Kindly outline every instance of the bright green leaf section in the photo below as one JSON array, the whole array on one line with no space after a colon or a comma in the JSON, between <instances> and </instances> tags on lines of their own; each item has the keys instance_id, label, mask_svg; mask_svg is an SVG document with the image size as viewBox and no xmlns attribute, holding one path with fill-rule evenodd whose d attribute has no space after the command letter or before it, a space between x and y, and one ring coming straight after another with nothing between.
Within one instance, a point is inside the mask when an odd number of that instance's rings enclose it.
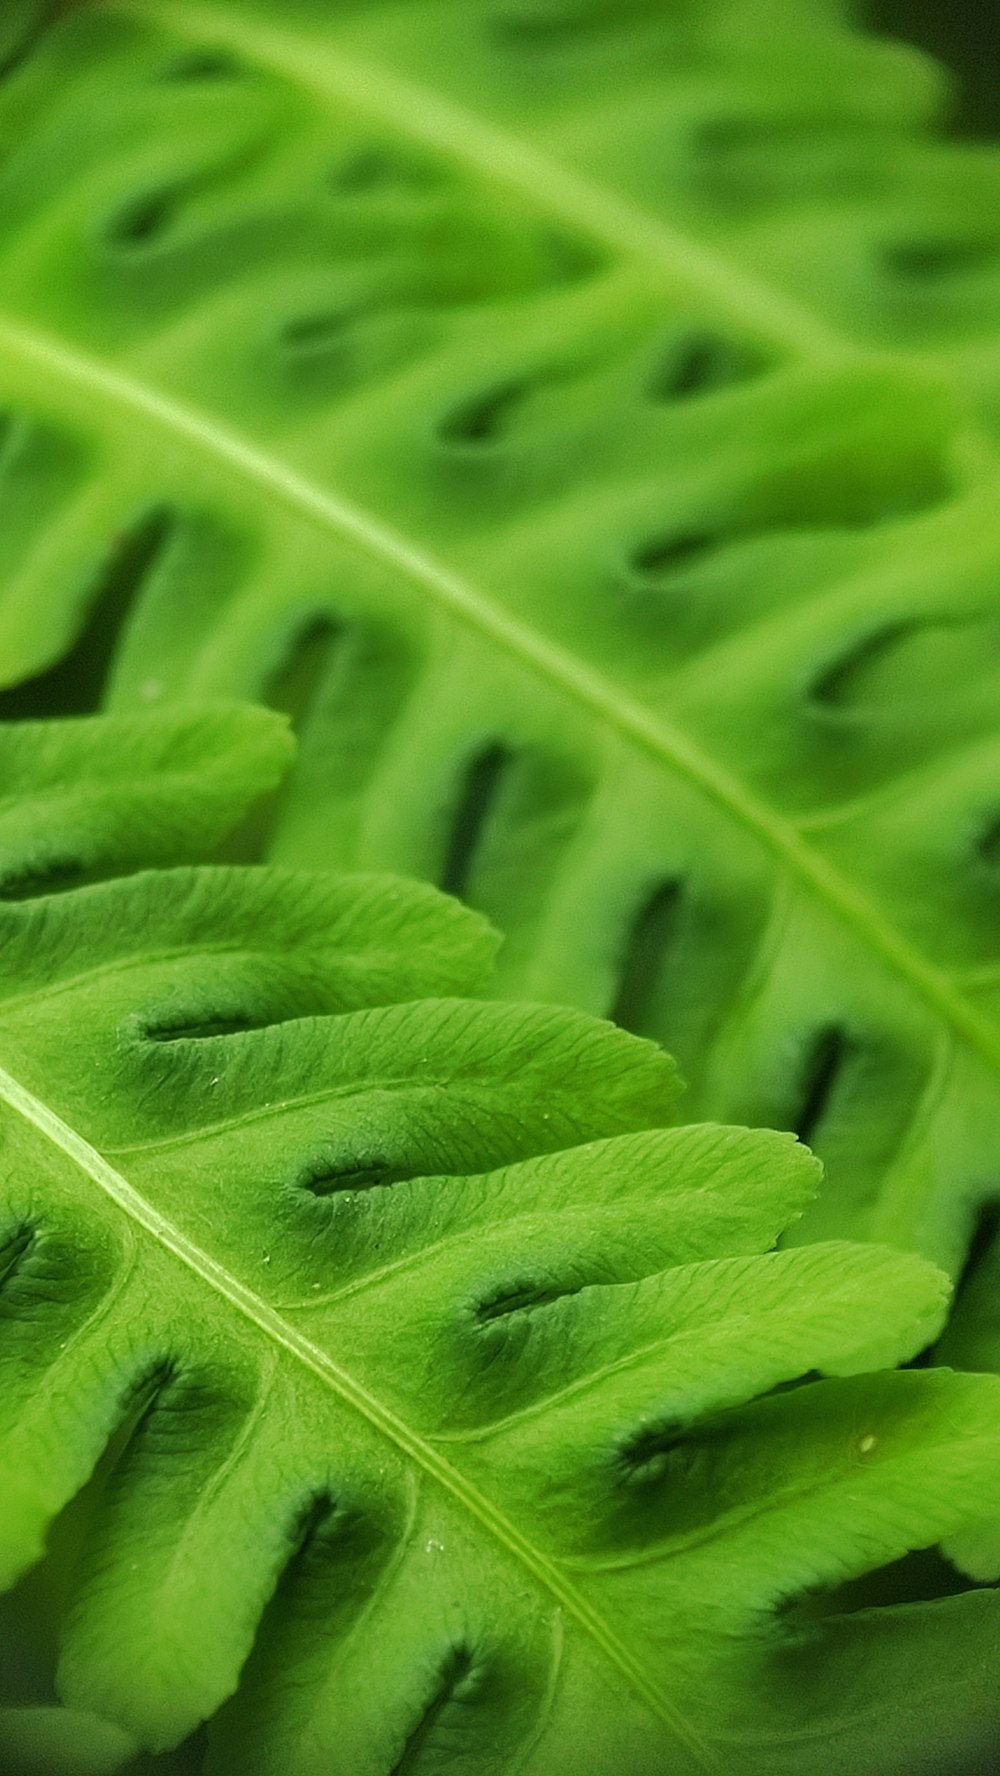
<instances>
[{"instance_id":1,"label":"bright green leaf section","mask_svg":"<svg viewBox=\"0 0 1000 1776\"><path fill-rule=\"evenodd\" d=\"M246 706L203 705L156 714L0 726L0 892L7 898L23 898L145 865L177 863L209 853L256 800L276 786L291 761L293 745L285 724L267 712Z\"/></svg>"},{"instance_id":2,"label":"bright green leaf section","mask_svg":"<svg viewBox=\"0 0 1000 1776\"><path fill-rule=\"evenodd\" d=\"M901 1770L931 1732L948 1748L996 1726L995 1592L959 1592L938 1606L844 1614L837 1588L942 1539L959 1542L1000 1506L1000 1384L941 1370L869 1373L925 1349L945 1315L947 1280L923 1260L868 1244L774 1250L778 1234L804 1212L817 1182L815 1161L787 1135L710 1125L670 1127L678 1091L673 1065L657 1048L574 1010L453 997L484 982L494 946L479 918L425 886L396 879L224 868L115 873L134 866L111 819L89 862L112 879L0 905L0 1043L5 1140L0 1202L0 1564L7 1586L41 1556L52 1525L61 1559L61 1695L78 1720L66 1769L112 1770L134 1742L159 1751L212 1717L208 1771L300 1776L623 1773L827 1771L830 1744L861 1769L891 1722ZM99 765L127 729L112 721L19 730L22 793L58 787L52 749L69 733L92 747L92 810L120 811L126 790ZM68 1745L74 1716L24 1707L0 1713L0 1740L21 1772ZM913 1660L944 1674L947 1700L900 1733ZM191 797L211 796L211 736L245 719L233 710L207 724ZM180 713L127 728L148 754L155 729L176 764ZM65 755L66 793L86 786L82 749Z\"/></svg>"},{"instance_id":3,"label":"bright green leaf section","mask_svg":"<svg viewBox=\"0 0 1000 1776\"><path fill-rule=\"evenodd\" d=\"M870 260L838 285L829 266L872 203L903 239L906 204L939 199L950 216L964 151L934 147L924 130L937 83L912 53L851 36L828 7L462 4L259 6L88 5L42 34L1 89L0 483L6 516L0 544L0 715L108 705L124 710L196 696L250 697L288 712L301 737L296 771L239 836L238 856L420 876L456 892L503 930L500 991L607 1014L679 1055L693 1118L796 1128L823 1157L828 1181L796 1237L860 1237L912 1247L956 1273L1000 1170L998 623L1000 474L947 375L873 348L863 320L886 309ZM906 309L963 338L944 279ZM986 151L969 202L992 187Z\"/></svg>"}]
</instances>

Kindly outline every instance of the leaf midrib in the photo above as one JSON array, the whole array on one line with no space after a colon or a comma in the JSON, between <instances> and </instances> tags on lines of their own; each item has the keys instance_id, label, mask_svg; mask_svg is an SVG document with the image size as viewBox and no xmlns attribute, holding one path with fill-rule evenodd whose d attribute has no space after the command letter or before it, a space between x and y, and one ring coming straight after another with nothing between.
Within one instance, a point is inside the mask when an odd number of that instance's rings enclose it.
<instances>
[{"instance_id":1,"label":"leaf midrib","mask_svg":"<svg viewBox=\"0 0 1000 1776\"><path fill-rule=\"evenodd\" d=\"M197 43L225 43L327 100L336 98L363 114L374 117L466 167L488 183L518 192L533 208L559 217L603 245L650 266L674 286L686 285L749 328L790 350L815 359L834 360L856 355L857 348L807 308L742 268L737 272L724 256L596 181L580 175L514 135L433 92L355 54L345 54L304 27L294 32L208 6L159 0L106 0L104 10L158 26Z\"/></svg>"},{"instance_id":2,"label":"leaf midrib","mask_svg":"<svg viewBox=\"0 0 1000 1776\"><path fill-rule=\"evenodd\" d=\"M491 642L654 760L672 769L739 824L848 925L891 971L902 977L934 1014L1000 1073L1000 1031L884 917L875 904L785 821L677 728L566 649L501 608L475 586L362 507L318 485L217 421L126 372L13 318L0 315L0 359L5 353L42 380L84 391L97 406L114 407L162 431L261 489L267 497L345 541L412 583L454 619Z\"/></svg>"},{"instance_id":3,"label":"leaf midrib","mask_svg":"<svg viewBox=\"0 0 1000 1776\"><path fill-rule=\"evenodd\" d=\"M689 1753L706 1776L723 1776L711 1751L631 1651L571 1581L480 1490L347 1371L157 1210L91 1143L4 1068L0 1066L0 1098L82 1171L135 1226L141 1228L280 1351L309 1371L447 1493L460 1506L561 1605Z\"/></svg>"}]
</instances>

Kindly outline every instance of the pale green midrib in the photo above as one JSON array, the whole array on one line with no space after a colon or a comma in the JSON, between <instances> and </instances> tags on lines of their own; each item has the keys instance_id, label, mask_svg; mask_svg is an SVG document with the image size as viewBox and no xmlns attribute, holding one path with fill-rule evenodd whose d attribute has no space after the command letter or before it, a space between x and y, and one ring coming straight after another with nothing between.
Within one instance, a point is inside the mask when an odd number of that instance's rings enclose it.
<instances>
[{"instance_id":1,"label":"pale green midrib","mask_svg":"<svg viewBox=\"0 0 1000 1776\"><path fill-rule=\"evenodd\" d=\"M117 1208L226 1302L275 1347L308 1370L447 1493L574 1618L657 1717L667 1726L708 1776L721 1776L717 1763L699 1735L679 1713L646 1670L577 1588L534 1546L484 1494L325 1352L169 1221L109 1163L99 1151L5 1069L0 1066L0 1097L98 1186Z\"/></svg>"},{"instance_id":2,"label":"pale green midrib","mask_svg":"<svg viewBox=\"0 0 1000 1776\"><path fill-rule=\"evenodd\" d=\"M796 353L824 361L856 356L858 348L798 302L615 192L581 176L497 126L378 65L333 49L330 43L204 6L171 4L169 0L107 0L103 10L138 18L199 42L225 43L325 98L337 97L361 113L376 117L497 184L589 235L594 240L648 266L676 286L689 288L746 327Z\"/></svg>"},{"instance_id":3,"label":"pale green midrib","mask_svg":"<svg viewBox=\"0 0 1000 1776\"><path fill-rule=\"evenodd\" d=\"M965 999L948 976L933 967L834 866L808 845L800 834L680 731L565 649L506 612L447 567L357 505L325 491L220 424L126 374L17 321L0 315L0 361L6 353L20 366L30 364L34 376L84 391L97 406L115 406L178 439L257 486L270 498L353 545L413 583L455 619L485 637L660 764L671 767L744 828L857 933L863 942L992 1067L1000 1072L1000 1030Z\"/></svg>"}]
</instances>

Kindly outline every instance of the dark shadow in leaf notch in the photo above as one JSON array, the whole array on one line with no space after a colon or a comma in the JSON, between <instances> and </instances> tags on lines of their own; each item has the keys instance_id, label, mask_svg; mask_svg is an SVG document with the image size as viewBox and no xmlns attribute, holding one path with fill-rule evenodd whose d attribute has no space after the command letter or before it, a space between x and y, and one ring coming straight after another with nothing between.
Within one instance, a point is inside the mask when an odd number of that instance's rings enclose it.
<instances>
[{"instance_id":1,"label":"dark shadow in leaf notch","mask_svg":"<svg viewBox=\"0 0 1000 1776\"><path fill-rule=\"evenodd\" d=\"M657 884L642 900L628 930L620 964L617 993L609 1015L622 1028L634 1034L645 1036L652 1034L666 971L677 939L684 906L684 883L679 879L670 879Z\"/></svg>"},{"instance_id":2,"label":"dark shadow in leaf notch","mask_svg":"<svg viewBox=\"0 0 1000 1776\"><path fill-rule=\"evenodd\" d=\"M763 372L767 365L762 354L743 344L730 341L723 335L703 330L693 330L669 342L646 379L645 390L647 398L656 402L672 402L714 393Z\"/></svg>"},{"instance_id":3,"label":"dark shadow in leaf notch","mask_svg":"<svg viewBox=\"0 0 1000 1776\"><path fill-rule=\"evenodd\" d=\"M800 1075L798 1107L787 1124L803 1143L809 1144L824 1119L844 1070L857 1045L842 1027L830 1024L816 1032L808 1045Z\"/></svg>"},{"instance_id":4,"label":"dark shadow in leaf notch","mask_svg":"<svg viewBox=\"0 0 1000 1776\"><path fill-rule=\"evenodd\" d=\"M86 612L83 625L67 654L44 672L0 692L0 720L31 719L92 713L100 704L114 657L133 609L165 558L178 525L178 515L169 507L158 507L144 513L115 538L82 603Z\"/></svg>"},{"instance_id":5,"label":"dark shadow in leaf notch","mask_svg":"<svg viewBox=\"0 0 1000 1776\"><path fill-rule=\"evenodd\" d=\"M163 82L212 82L240 77L245 71L236 59L226 49L205 47L193 50L189 53L172 61L159 77Z\"/></svg>"},{"instance_id":6,"label":"dark shadow in leaf notch","mask_svg":"<svg viewBox=\"0 0 1000 1776\"><path fill-rule=\"evenodd\" d=\"M583 1285L572 1283L561 1287L547 1279L537 1279L528 1277L500 1284L479 1302L474 1309L476 1320L483 1325L488 1325L509 1315L543 1308L580 1292Z\"/></svg>"},{"instance_id":7,"label":"dark shadow in leaf notch","mask_svg":"<svg viewBox=\"0 0 1000 1776\"><path fill-rule=\"evenodd\" d=\"M466 769L455 807L439 877L439 886L446 893L460 897L468 886L479 847L490 817L496 806L504 781L515 761L514 751L501 742L495 742L478 752Z\"/></svg>"}]
</instances>

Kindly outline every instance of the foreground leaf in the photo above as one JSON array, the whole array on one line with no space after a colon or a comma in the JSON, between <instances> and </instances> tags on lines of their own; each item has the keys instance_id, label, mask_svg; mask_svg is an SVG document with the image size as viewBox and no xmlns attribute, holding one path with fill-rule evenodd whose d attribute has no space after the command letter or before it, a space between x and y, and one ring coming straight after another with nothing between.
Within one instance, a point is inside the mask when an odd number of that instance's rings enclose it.
<instances>
[{"instance_id":1,"label":"foreground leaf","mask_svg":"<svg viewBox=\"0 0 1000 1776\"><path fill-rule=\"evenodd\" d=\"M858 1373L923 1349L943 1319L945 1279L924 1261L869 1246L770 1250L815 1188L815 1163L788 1136L714 1127L664 1128L677 1096L673 1067L656 1049L571 1010L412 996L478 982L493 945L473 915L414 883L218 869L147 873L0 909L3 1283L0 1287L0 1568L8 1585L42 1553L47 1525L69 1506L79 1552L63 1623L60 1689L67 1703L156 1750L214 1714L208 1769L292 1776L451 1772L826 1771L832 1743L859 1769L892 1738L900 1769L914 1768L928 1731L952 1747L993 1727L1000 1652L995 1593L960 1595L941 1614L880 1609L862 1620L800 1599L967 1528L1000 1504L1000 1385L944 1372ZM899 1737L914 1662L948 1683Z\"/></svg>"}]
</instances>

